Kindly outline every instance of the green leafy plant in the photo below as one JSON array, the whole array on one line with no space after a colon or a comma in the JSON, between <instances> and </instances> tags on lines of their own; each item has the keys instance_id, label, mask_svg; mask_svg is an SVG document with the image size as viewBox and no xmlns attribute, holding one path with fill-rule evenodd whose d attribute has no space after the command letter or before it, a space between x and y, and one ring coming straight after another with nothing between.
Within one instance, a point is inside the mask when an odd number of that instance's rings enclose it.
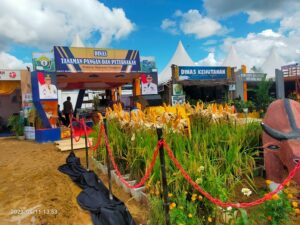
<instances>
[{"instance_id":1,"label":"green leafy plant","mask_svg":"<svg viewBox=\"0 0 300 225\"><path fill-rule=\"evenodd\" d=\"M266 78L263 79L263 80L259 82L257 89L255 90L256 96L256 103L258 110L261 110L265 112L270 103L274 100L273 99L270 95L269 93L272 83L272 81L266 80Z\"/></svg>"},{"instance_id":2,"label":"green leafy plant","mask_svg":"<svg viewBox=\"0 0 300 225\"><path fill-rule=\"evenodd\" d=\"M17 137L24 135L24 126L22 117L19 115L13 115L8 118L8 127L9 127L11 131L15 133Z\"/></svg>"},{"instance_id":3,"label":"green leafy plant","mask_svg":"<svg viewBox=\"0 0 300 225\"><path fill-rule=\"evenodd\" d=\"M261 129L259 123L254 123L240 124L225 117L215 122L211 115L200 114L191 116L191 137L186 136L169 128L168 124L164 124L164 138L172 150L177 159L194 181L213 196L224 201L233 201L237 198L236 191L237 187L242 184L247 184L253 191L255 187L253 180L253 171L255 167L258 150L260 143ZM116 119L108 119L108 135L115 159L122 173L130 173L131 180L140 180L145 173L145 169L148 168L157 142L156 130L153 128L145 128L131 127L124 125ZM177 205L171 209L171 224L207 224L221 222L224 214L218 207L205 198L200 201L193 201L193 196L199 195L180 173L169 157L165 157L165 161L168 179L168 188L170 192L174 193L174 197L170 198L170 202ZM161 181L159 159L155 165L150 178L146 186L148 193L152 196L150 202L150 224L164 224L160 182ZM247 214L243 211L237 211L232 218L240 224L247 224ZM183 190L186 190L187 196L183 195ZM105 150L100 154L105 155Z\"/></svg>"},{"instance_id":4,"label":"green leafy plant","mask_svg":"<svg viewBox=\"0 0 300 225\"><path fill-rule=\"evenodd\" d=\"M257 209L253 215L256 214L263 224L270 225L281 225L288 224L290 221L289 217L291 214L293 210L290 202L287 196L284 192L283 192L276 195L274 195L272 200L268 201L267 201L263 204L257 207Z\"/></svg>"}]
</instances>

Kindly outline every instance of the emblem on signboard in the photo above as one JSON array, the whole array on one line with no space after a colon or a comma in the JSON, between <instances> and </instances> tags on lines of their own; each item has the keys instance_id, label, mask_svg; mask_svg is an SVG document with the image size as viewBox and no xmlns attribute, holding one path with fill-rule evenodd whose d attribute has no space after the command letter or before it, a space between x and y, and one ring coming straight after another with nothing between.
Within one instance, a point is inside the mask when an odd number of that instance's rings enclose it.
<instances>
[{"instance_id":1,"label":"emblem on signboard","mask_svg":"<svg viewBox=\"0 0 300 225\"><path fill-rule=\"evenodd\" d=\"M16 79L16 73L14 72L10 72L9 75L9 77L14 79L15 77Z\"/></svg>"}]
</instances>

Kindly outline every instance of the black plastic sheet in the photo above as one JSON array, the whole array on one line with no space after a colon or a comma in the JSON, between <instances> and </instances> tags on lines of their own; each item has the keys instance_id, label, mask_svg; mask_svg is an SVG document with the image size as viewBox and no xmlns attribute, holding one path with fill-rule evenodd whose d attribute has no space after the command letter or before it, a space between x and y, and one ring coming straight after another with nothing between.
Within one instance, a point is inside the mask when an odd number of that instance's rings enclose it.
<instances>
[{"instance_id":1,"label":"black plastic sheet","mask_svg":"<svg viewBox=\"0 0 300 225\"><path fill-rule=\"evenodd\" d=\"M84 190L77 196L77 201L80 206L84 209L90 211L92 219L94 225L136 225L132 218L125 204L118 199L114 195L112 200L109 199L109 191L98 177L93 171L88 171L81 166L80 159L75 156L74 152L71 152L67 158L66 163L58 168L59 171L63 173L68 175L75 183Z\"/></svg>"}]
</instances>

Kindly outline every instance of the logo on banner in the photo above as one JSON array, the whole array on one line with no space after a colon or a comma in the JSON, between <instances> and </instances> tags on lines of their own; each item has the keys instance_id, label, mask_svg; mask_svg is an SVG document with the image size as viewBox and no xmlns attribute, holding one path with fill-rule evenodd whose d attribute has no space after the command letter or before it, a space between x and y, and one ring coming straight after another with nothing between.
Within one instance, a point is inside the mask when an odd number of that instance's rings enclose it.
<instances>
[{"instance_id":1,"label":"logo on banner","mask_svg":"<svg viewBox=\"0 0 300 225\"><path fill-rule=\"evenodd\" d=\"M16 73L14 72L10 72L9 75L9 77L14 79L15 77L16 79Z\"/></svg>"},{"instance_id":2,"label":"logo on banner","mask_svg":"<svg viewBox=\"0 0 300 225\"><path fill-rule=\"evenodd\" d=\"M33 53L33 69L35 70L42 71L54 71L55 69L54 58L53 53L47 52L49 53L45 52L47 53Z\"/></svg>"}]
</instances>

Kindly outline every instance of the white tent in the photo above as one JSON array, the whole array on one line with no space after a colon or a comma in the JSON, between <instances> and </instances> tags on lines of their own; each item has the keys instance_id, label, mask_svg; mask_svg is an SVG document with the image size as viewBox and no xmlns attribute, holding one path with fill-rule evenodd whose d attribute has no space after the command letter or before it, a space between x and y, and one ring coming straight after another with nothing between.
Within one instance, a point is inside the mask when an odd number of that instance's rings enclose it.
<instances>
[{"instance_id":1,"label":"white tent","mask_svg":"<svg viewBox=\"0 0 300 225\"><path fill-rule=\"evenodd\" d=\"M72 42L71 47L85 47L79 35L80 34L76 34Z\"/></svg>"},{"instance_id":2,"label":"white tent","mask_svg":"<svg viewBox=\"0 0 300 225\"><path fill-rule=\"evenodd\" d=\"M198 66L218 66L218 63L215 58L215 54L214 52L210 52L207 57L195 63Z\"/></svg>"},{"instance_id":3,"label":"white tent","mask_svg":"<svg viewBox=\"0 0 300 225\"><path fill-rule=\"evenodd\" d=\"M189 56L184 47L183 46L181 41L179 41L177 48L170 61L169 62L159 75L158 78L158 83L161 84L167 83L167 82L171 80L172 74L171 69L171 65L174 64L178 66L195 66L195 64Z\"/></svg>"},{"instance_id":4,"label":"white tent","mask_svg":"<svg viewBox=\"0 0 300 225\"><path fill-rule=\"evenodd\" d=\"M266 59L264 63L262 64L261 68L262 72L266 73L267 75L267 79L274 78L275 78L275 69L281 69L281 66L286 64L285 63L284 60L278 55L274 47L273 47L269 55Z\"/></svg>"},{"instance_id":5,"label":"white tent","mask_svg":"<svg viewBox=\"0 0 300 225\"><path fill-rule=\"evenodd\" d=\"M235 50L234 46L231 46L230 50L227 56L224 61L223 60L222 66L228 66L233 67L240 68L243 63L242 62L240 58L237 53L236 48Z\"/></svg>"}]
</instances>

